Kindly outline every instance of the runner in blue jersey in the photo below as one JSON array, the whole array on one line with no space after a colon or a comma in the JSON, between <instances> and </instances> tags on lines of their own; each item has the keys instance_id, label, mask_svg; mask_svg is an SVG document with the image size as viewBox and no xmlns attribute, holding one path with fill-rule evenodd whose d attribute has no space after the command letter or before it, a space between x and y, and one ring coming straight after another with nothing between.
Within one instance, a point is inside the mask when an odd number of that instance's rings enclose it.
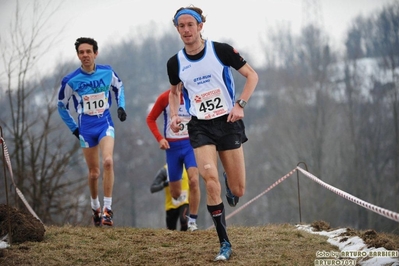
<instances>
[{"instance_id":1,"label":"runner in blue jersey","mask_svg":"<svg viewBox=\"0 0 399 266\"><path fill-rule=\"evenodd\" d=\"M198 169L205 182L207 194L207 208L213 220L218 236L220 244L220 250L214 260L228 260L232 252L231 243L227 235L224 206L221 196L221 187L218 171L218 155L225 171L224 176L226 188L226 197L229 205L235 206L245 190L245 164L242 143L247 141L243 120L244 114L244 107L254 91L258 81L258 75L233 47L227 44L202 39L201 31L206 20L200 8L192 6L178 9L174 15L173 22L185 47L167 61L167 69L171 86L169 97L171 123L170 127L176 133L182 120L178 115L178 111L181 92L185 98L187 109L191 117L188 127L189 138L194 151ZM246 80L240 98L236 99L236 94L231 68L237 70ZM183 86L178 85L182 82Z\"/></svg>"},{"instance_id":2,"label":"runner in blue jersey","mask_svg":"<svg viewBox=\"0 0 399 266\"><path fill-rule=\"evenodd\" d=\"M83 154L89 170L88 179L91 197L92 218L95 226L107 225L108 226L113 226L112 196L114 181L114 164L113 160L114 138L114 124L110 113L112 90L116 100L118 117L122 122L126 120L124 92L124 87L122 82L110 66L106 65L96 65L95 60L98 54L98 46L96 41L91 38L81 37L76 40L75 47L78 57L81 62L81 67L77 69L63 78L59 91L58 100L58 110L61 117L72 133L78 138L83 149ZM103 176L104 204L102 210L98 195L98 181L100 174L100 153L102 158ZM77 123L69 111L69 103L72 98L75 110L78 114Z\"/></svg>"}]
</instances>

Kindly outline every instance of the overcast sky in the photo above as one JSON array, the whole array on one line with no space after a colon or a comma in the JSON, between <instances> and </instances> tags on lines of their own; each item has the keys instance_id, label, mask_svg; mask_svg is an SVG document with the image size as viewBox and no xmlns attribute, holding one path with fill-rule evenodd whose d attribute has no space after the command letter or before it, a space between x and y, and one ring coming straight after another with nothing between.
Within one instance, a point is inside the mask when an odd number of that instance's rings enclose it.
<instances>
[{"instance_id":1,"label":"overcast sky","mask_svg":"<svg viewBox=\"0 0 399 266\"><path fill-rule=\"evenodd\" d=\"M101 48L117 43L132 36L136 39L144 35L161 35L164 30L173 30L172 19L177 9L191 4L201 8L207 18L203 31L203 37L217 41L229 39L234 41L235 46L241 53L255 59L260 51L261 44L265 39L267 31L282 23L290 26L294 33L298 32L302 24L309 19L309 15L318 14L319 21L330 35L331 40L337 47L343 43L343 37L352 19L359 15L367 16L382 9L382 7L397 0L247 0L243 1L225 0L191 0L185 1L147 0L143 1L133 0L51 0L47 10L56 10L55 15L48 23L48 33L58 35L59 43L43 58L49 66L55 57L61 61L75 58L75 54L73 44L76 38L83 36L93 37L98 41L101 55ZM0 27L2 36L9 31L9 23L15 11L15 0L0 0ZM22 10L31 10L33 0L19 0ZM29 22L29 13L24 13L27 18L25 22ZM253 66L263 63L259 61L252 63ZM48 0L40 0L39 3L48 3Z\"/></svg>"}]
</instances>

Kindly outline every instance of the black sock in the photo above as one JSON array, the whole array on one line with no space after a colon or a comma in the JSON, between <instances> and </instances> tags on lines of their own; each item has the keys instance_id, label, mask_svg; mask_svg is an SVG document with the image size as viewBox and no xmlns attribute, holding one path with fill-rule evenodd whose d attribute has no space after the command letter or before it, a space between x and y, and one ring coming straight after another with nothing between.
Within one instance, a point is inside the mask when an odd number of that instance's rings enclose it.
<instances>
[{"instance_id":1,"label":"black sock","mask_svg":"<svg viewBox=\"0 0 399 266\"><path fill-rule=\"evenodd\" d=\"M208 212L209 212L212 218L219 238L219 242L221 243L225 241L230 242L227 235L227 231L226 224L224 206L223 202L218 205L213 206L207 205Z\"/></svg>"}]
</instances>

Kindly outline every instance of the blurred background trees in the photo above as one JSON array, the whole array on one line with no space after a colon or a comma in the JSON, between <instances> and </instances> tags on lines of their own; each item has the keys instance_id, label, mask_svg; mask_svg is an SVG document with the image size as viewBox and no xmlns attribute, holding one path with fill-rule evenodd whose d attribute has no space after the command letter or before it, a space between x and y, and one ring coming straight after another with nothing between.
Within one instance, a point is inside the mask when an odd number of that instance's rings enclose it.
<instances>
[{"instance_id":1,"label":"blurred background trees","mask_svg":"<svg viewBox=\"0 0 399 266\"><path fill-rule=\"evenodd\" d=\"M356 18L347 32L344 51L335 50L329 41L327 32L318 24L306 24L298 35L283 27L267 35L268 43L264 50L265 65L257 68L260 79L258 86L246 109L245 120L249 140L244 146L247 168L247 192L239 202L244 204L265 190L273 183L296 167L298 163L305 162L310 172L327 183L375 205L398 212L399 190L399 103L398 95L399 35L399 4L395 2L372 16ZM61 63L55 72L35 80L26 77L34 68L34 58L46 42L41 38L39 27L37 33L27 36L12 30L11 42L7 42L1 33L2 57L6 72L1 74L0 101L0 121L10 153L17 184L42 220L48 224L90 224L89 193L86 184L87 173L77 141L63 124L56 111L58 87L63 76L79 66L71 47L71 62ZM176 32L166 32L160 37L127 38L116 46L102 48L97 63L111 64L124 83L126 91L127 121L122 123L115 119L116 135L114 205L116 226L165 227L163 194L150 194L150 185L158 168L164 164L165 157L145 124L148 108L169 85L166 69L166 61L182 47L181 42ZM300 174L300 186L302 209L302 222L309 223L315 220L325 220L335 227L346 226L358 229L372 229L397 233L399 224L342 198ZM229 219L228 223L249 226L271 223L299 223L296 174ZM206 209L204 185L201 180L202 197L198 224L203 228L213 225ZM245 80L235 73L238 95ZM244 58L251 62L244 51L240 51ZM0 202L5 202L4 195L0 194ZM227 214L235 210L227 207ZM116 118L116 109L113 105L112 110ZM14 198L15 204L19 204L18 198Z\"/></svg>"},{"instance_id":2,"label":"blurred background trees","mask_svg":"<svg viewBox=\"0 0 399 266\"><path fill-rule=\"evenodd\" d=\"M82 177L86 176L79 164L77 156L79 145L75 142L64 142L70 137L70 133L60 129L62 124L59 118L57 107L57 91L53 89L58 86L66 67L60 65L59 72L55 72L55 76L49 77L41 77L33 80L38 59L51 45L54 40L43 34L45 27L45 21L50 18L43 13L43 7L36 2L32 11L33 18L28 29L22 27L25 15L18 5L8 34L1 34L0 42L3 71L0 75L2 81L0 92L0 123L10 154L16 186L20 189L38 216L45 222L49 223L78 222L82 218L75 213L80 213L81 203L80 198L71 196L81 194L86 182ZM14 194L15 205L20 208L25 208L19 198ZM1 202L5 202L5 190L0 193Z\"/></svg>"}]
</instances>

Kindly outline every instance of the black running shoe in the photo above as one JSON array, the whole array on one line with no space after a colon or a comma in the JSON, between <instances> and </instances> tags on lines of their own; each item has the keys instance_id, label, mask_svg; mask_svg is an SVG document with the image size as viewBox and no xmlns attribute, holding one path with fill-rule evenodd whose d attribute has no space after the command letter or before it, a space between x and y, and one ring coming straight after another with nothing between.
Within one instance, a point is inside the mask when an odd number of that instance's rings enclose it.
<instances>
[{"instance_id":1,"label":"black running shoe","mask_svg":"<svg viewBox=\"0 0 399 266\"><path fill-rule=\"evenodd\" d=\"M226 198L228 202L228 203L231 207L235 207L237 204L239 200L239 197L235 196L231 191L229 188L227 180L227 177L225 172L223 172L224 180L225 180L226 190Z\"/></svg>"},{"instance_id":2,"label":"black running shoe","mask_svg":"<svg viewBox=\"0 0 399 266\"><path fill-rule=\"evenodd\" d=\"M92 215L92 219L95 226L98 227L102 225L102 220L101 211L99 207L97 210L92 209L93 214Z\"/></svg>"}]
</instances>

